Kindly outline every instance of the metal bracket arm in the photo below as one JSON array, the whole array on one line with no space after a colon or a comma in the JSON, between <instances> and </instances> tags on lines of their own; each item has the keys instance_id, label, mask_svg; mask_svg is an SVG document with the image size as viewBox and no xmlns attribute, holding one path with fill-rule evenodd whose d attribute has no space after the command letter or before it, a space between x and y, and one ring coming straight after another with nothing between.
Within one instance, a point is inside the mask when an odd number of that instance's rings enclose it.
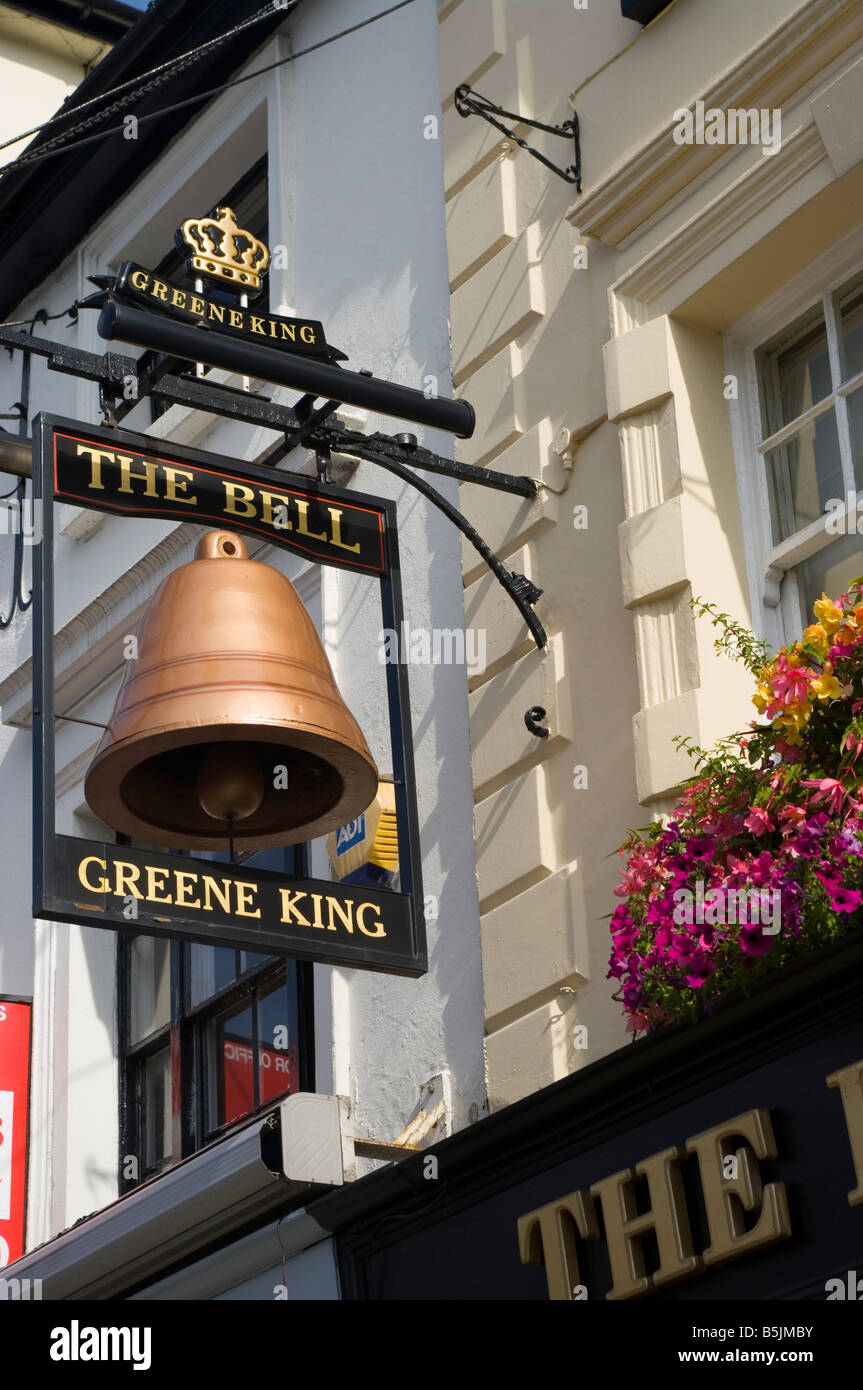
<instances>
[{"instance_id":1,"label":"metal bracket arm","mask_svg":"<svg viewBox=\"0 0 863 1390\"><path fill-rule=\"evenodd\" d=\"M539 649L548 645L545 629L532 608L543 592L523 575L509 571L459 510L412 470L417 468L532 498L537 494L538 482L526 476L512 476L446 459L418 446L413 434L391 437L379 434L367 436L323 423L339 404L329 399L315 412L313 395L307 394L291 409L266 399L215 384L169 375L153 380L144 370L144 393L230 418L283 430L286 435L259 462L272 465L301 442L318 453L319 478L325 484L330 452L346 454L378 464L418 490L456 526L480 554L521 613ZM139 381L139 361L114 352L101 355L55 343L0 325L0 345L47 357L49 368L98 382L104 406L111 412L114 401L120 406L124 381Z\"/></svg>"},{"instance_id":2,"label":"metal bracket arm","mask_svg":"<svg viewBox=\"0 0 863 1390\"><path fill-rule=\"evenodd\" d=\"M548 638L543 625L532 606L544 592L523 575L509 571L464 516L445 498L421 478L414 474L393 458L374 449L353 444L348 447L342 446L341 451L380 465L414 487L440 510L466 537L482 557L517 607L540 650L547 646Z\"/></svg>"},{"instance_id":3,"label":"metal bracket arm","mask_svg":"<svg viewBox=\"0 0 863 1390\"><path fill-rule=\"evenodd\" d=\"M467 83L463 83L455 90L454 101L456 110L464 118L476 113L503 133L508 138L567 182L575 185L578 192L582 191L580 138L578 116L574 111L571 119L559 125L550 125L501 108L471 89ZM502 116L547 133L574 140L574 163L564 170L557 166L495 118Z\"/></svg>"}]
</instances>

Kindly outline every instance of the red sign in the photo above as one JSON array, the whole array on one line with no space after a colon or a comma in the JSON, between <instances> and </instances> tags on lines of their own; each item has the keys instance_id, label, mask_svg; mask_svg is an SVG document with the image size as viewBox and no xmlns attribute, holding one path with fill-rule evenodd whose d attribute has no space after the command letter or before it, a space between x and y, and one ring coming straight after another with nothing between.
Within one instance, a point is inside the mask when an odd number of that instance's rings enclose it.
<instances>
[{"instance_id":1,"label":"red sign","mask_svg":"<svg viewBox=\"0 0 863 1390\"><path fill-rule=\"evenodd\" d=\"M25 1211L31 1004L0 1000L0 1269L24 1254L24 1227Z\"/></svg>"},{"instance_id":2,"label":"red sign","mask_svg":"<svg viewBox=\"0 0 863 1390\"><path fill-rule=\"evenodd\" d=\"M254 1107L253 1049L248 1040L233 1038L226 1034L224 1041L224 1124L251 1112ZM259 1103L264 1104L280 1096L297 1091L299 1070L295 1047L284 1052L259 1044Z\"/></svg>"}]
</instances>

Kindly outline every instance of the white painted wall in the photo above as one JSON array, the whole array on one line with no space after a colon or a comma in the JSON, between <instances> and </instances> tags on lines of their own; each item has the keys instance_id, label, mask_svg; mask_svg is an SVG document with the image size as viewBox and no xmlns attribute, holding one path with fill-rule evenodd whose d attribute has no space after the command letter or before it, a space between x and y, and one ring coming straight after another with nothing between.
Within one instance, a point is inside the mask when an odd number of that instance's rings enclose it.
<instances>
[{"instance_id":1,"label":"white painted wall","mask_svg":"<svg viewBox=\"0 0 863 1390\"><path fill-rule=\"evenodd\" d=\"M65 99L80 83L88 71L109 51L112 46L0 4L0 90L4 94L0 109L0 143L31 128L53 115ZM0 151L0 167L19 156L26 147L28 141L22 140Z\"/></svg>"},{"instance_id":2,"label":"white painted wall","mask_svg":"<svg viewBox=\"0 0 863 1390\"><path fill-rule=\"evenodd\" d=\"M178 215L205 208L269 145L272 237L289 247L289 267L273 280L272 307L323 319L329 339L350 354L349 366L418 387L433 373L443 394L450 393L447 283L440 148L423 137L423 117L439 110L434 0L419 0L404 10L261 80L232 90L169 149L156 169L96 225L90 238L12 317L22 318L44 304L53 313L87 291L86 276L132 255L151 260L169 246ZM394 1139L420 1104L420 1084L437 1072L450 1072L456 1126L478 1117L484 1106L482 1004L465 671L456 667L410 669L425 892L439 898L439 916L429 924L430 971L419 981L316 966L318 1089L352 1095L360 1134ZM0 916L0 992L36 993L30 1243L35 1244L108 1202L116 1194L117 1090L114 1032L114 938L110 932L32 925L30 918L30 733L1 727L0 737L0 826L4 895L12 910ZM191 542L169 524L106 518L86 541L57 538L57 628L68 626L58 645L58 684L76 670L86 694L77 713L98 720L111 708L121 638L164 573L190 557ZM420 496L371 465L359 465L352 486L397 499L407 619L453 629L463 623L459 536ZM377 660L380 609L377 583L325 570L320 598L325 641L346 699L387 771L384 669ZM274 436L270 432L192 417L176 408L155 429L227 455L255 457ZM70 725L58 742L58 828L85 835L80 781L90 746L89 731ZM0 699L4 719L28 720L29 616L0 638ZM32 406L98 421L93 388L34 366ZM291 22L291 45L300 49L345 26L345 8L331 0L316 0ZM83 315L77 329L50 324L52 335L100 352L94 315ZM20 364L0 360L0 401L19 398ZM289 51L276 37L247 66L260 66ZM0 603L8 578L11 547L0 539ZM410 425L430 447L446 452L451 441ZM373 0L354 0L350 20L377 12ZM153 563L157 543L173 551L161 565ZM296 573L293 559L269 555L269 561ZM398 431L397 421L371 422L370 427ZM456 487L437 483L453 501Z\"/></svg>"}]
</instances>

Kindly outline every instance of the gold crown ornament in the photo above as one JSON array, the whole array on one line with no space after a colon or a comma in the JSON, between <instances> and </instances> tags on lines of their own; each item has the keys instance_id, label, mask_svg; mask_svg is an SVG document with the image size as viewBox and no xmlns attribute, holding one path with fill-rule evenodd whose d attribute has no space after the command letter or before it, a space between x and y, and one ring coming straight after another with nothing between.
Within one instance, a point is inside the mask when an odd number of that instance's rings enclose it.
<instances>
[{"instance_id":1,"label":"gold crown ornament","mask_svg":"<svg viewBox=\"0 0 863 1390\"><path fill-rule=\"evenodd\" d=\"M266 273L270 257L267 246L251 233L240 228L231 209L227 207L218 207L212 216L186 219L177 232L178 249L188 248L192 254L187 260L186 267L188 273L206 276L221 282L229 282L240 291L257 293L261 289L263 277Z\"/></svg>"}]
</instances>

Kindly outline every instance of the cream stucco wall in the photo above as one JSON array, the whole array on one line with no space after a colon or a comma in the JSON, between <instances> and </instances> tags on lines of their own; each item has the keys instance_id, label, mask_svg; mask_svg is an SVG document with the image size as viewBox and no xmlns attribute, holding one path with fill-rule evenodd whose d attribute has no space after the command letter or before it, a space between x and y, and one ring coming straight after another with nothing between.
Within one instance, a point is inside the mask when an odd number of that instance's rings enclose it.
<instances>
[{"instance_id":1,"label":"cream stucco wall","mask_svg":"<svg viewBox=\"0 0 863 1390\"><path fill-rule=\"evenodd\" d=\"M499 0L463 0L440 11L440 46L454 381L478 412L475 438L457 446L461 460L543 480L534 502L464 484L460 507L512 570L525 574L544 591L536 609L551 636L548 650L540 655L514 606L471 548L463 546L466 624L486 631L488 667L472 681L471 724L479 896L482 920L489 1104L498 1108L567 1074L625 1041L623 1022L607 977L607 925L600 919L612 909L617 860L609 857L630 825L644 820L637 800L632 722L640 704L633 623L624 603L616 538L625 508L616 429L607 419L601 348L608 336L607 292L614 276L614 256L592 247L588 269L573 268L574 235L566 219L574 191L476 117L464 120L453 110L453 87L465 80L504 107L556 123L571 115L566 96L576 78L606 63L637 29L608 4L584 14L558 4L527 5ZM534 704L547 710L548 739L527 731L523 715ZM538 141L550 158L570 163L572 146L539 135Z\"/></svg>"},{"instance_id":2,"label":"cream stucco wall","mask_svg":"<svg viewBox=\"0 0 863 1390\"><path fill-rule=\"evenodd\" d=\"M617 859L608 857L628 830L667 809L692 766L671 740L680 733L705 746L751 719L749 676L714 652L714 629L692 618L690 598L700 596L771 637L770 576L762 572L740 486L741 384L729 378L727 329L863 221L863 3L859 0L675 1L645 29L622 18L617 3L571 5L545 0L460 0L438 6L454 380L477 409L478 433L459 450L463 460L541 478L544 486L531 504L463 485L461 507L508 564L545 589L537 609L553 637L542 657L471 549L464 550L467 622L488 626L489 667L472 692L471 722L490 1101L498 1108L615 1049L626 1037L605 976ZM580 115L584 180L581 196L475 115L462 120L452 107L453 88L465 80L501 107L553 123ZM778 150L674 142L674 111L700 100L709 106L780 109L782 137ZM521 127L517 132L561 165L572 157L564 142ZM548 709L549 739L531 741L522 718L532 702ZM575 505L588 506L588 529L573 529ZM588 787L576 791L571 770L587 766Z\"/></svg>"}]
</instances>

